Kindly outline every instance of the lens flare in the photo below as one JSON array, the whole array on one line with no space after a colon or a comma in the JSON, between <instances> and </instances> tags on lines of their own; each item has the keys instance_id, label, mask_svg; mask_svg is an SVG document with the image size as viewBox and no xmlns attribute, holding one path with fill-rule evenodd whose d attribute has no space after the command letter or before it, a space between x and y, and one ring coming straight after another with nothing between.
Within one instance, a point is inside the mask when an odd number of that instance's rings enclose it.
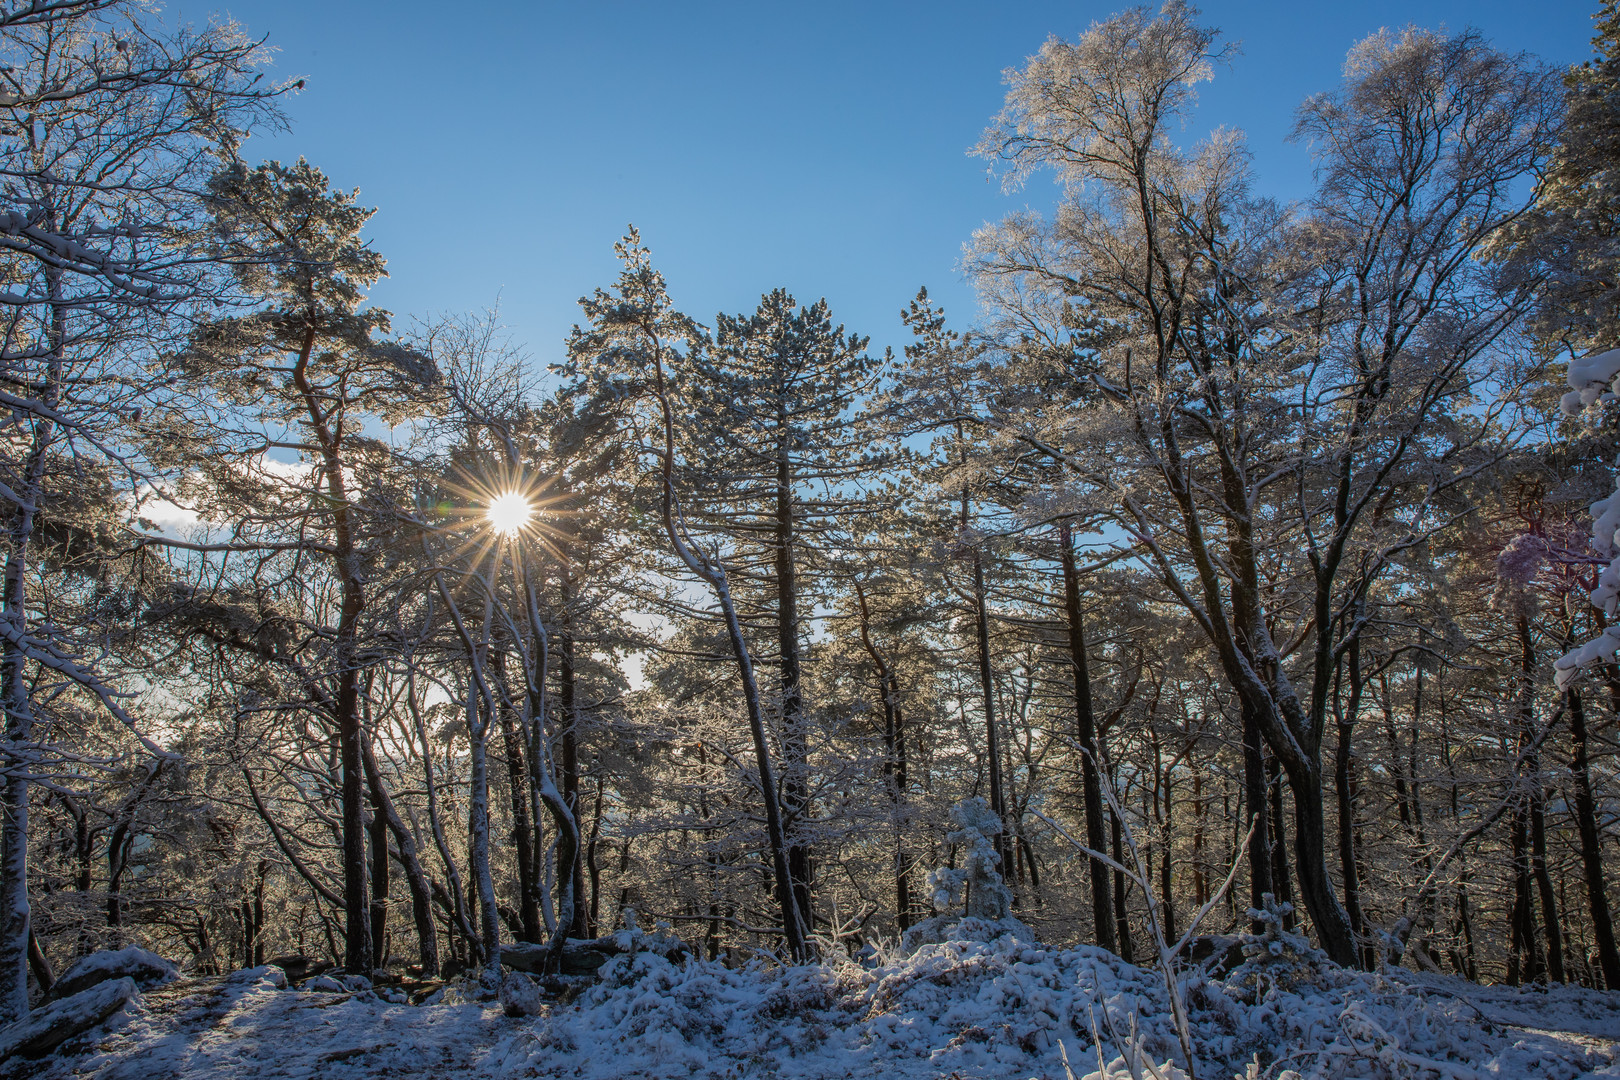
<instances>
[{"instance_id":1,"label":"lens flare","mask_svg":"<svg viewBox=\"0 0 1620 1080\"><path fill-rule=\"evenodd\" d=\"M520 532L528 523L532 516L533 510L529 502L521 493L509 492L498 495L490 503L485 515L492 530L501 536L510 537Z\"/></svg>"}]
</instances>

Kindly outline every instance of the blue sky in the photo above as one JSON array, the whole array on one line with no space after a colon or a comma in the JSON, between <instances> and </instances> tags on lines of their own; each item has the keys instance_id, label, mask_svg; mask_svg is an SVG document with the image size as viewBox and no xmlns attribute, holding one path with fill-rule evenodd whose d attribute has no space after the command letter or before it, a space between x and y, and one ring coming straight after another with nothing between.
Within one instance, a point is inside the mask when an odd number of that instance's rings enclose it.
<instances>
[{"instance_id":1,"label":"blue sky","mask_svg":"<svg viewBox=\"0 0 1620 1080\"><path fill-rule=\"evenodd\" d=\"M804 303L826 295L837 318L881 347L905 342L897 313L924 283L960 323L972 317L972 297L957 268L962 244L978 225L1018 208L1049 205L1054 189L1044 178L1009 197L966 152L1002 102L1001 70L1019 63L1050 34L1071 37L1119 8L1111 3L774 3L624 2L429 4L406 0L249 0L223 4L169 3L168 16L198 23L222 10L279 48L275 77L307 77L307 90L288 101L292 132L250 142L250 157L307 158L379 210L369 232L393 275L373 295L400 318L501 304L504 319L540 365L558 359L581 294L613 279L612 244L630 221L639 225L681 308L706 323L716 310L751 310L764 290L785 285ZM1562 66L1589 57L1592 0L1543 4L1367 1L1350 4L1211 3L1203 14L1243 51L1203 89L1190 137L1224 124L1248 132L1262 191L1291 199L1309 192L1310 166L1305 148L1284 142L1297 102L1336 83L1349 45L1383 26L1477 27L1501 49L1528 50Z\"/></svg>"}]
</instances>

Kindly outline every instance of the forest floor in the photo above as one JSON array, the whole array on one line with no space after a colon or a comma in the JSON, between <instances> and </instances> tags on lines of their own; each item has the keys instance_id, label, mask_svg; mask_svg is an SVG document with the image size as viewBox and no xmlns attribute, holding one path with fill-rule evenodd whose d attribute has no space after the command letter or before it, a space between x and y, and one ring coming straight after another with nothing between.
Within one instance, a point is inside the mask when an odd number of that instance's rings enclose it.
<instances>
[{"instance_id":1,"label":"forest floor","mask_svg":"<svg viewBox=\"0 0 1620 1080\"><path fill-rule=\"evenodd\" d=\"M122 1014L42 1060L0 1063L3 1080L160 1080L545 1077L884 1078L1065 1078L1064 1051L1076 1076L1128 1077L1132 1044L1155 1062L1183 1059L1162 977L1095 949L1051 950L1005 937L927 945L909 957L865 965L845 961L786 968L669 961L649 952L610 961L602 980L567 1004L550 1004L537 1016L508 1017L496 1003L458 1002L455 987L430 1005L398 1004L372 991L344 993L279 988L279 969L257 969L226 978L184 980L148 991ZM1511 989L1401 971L1378 975L1350 972L1284 955L1246 964L1222 980L1193 975L1182 982L1199 1080L1239 1076L1365 1078L1620 1080L1620 995L1568 987ZM1094 1030L1112 1067L1100 1069ZM1160 1067L1166 1080L1185 1075Z\"/></svg>"}]
</instances>

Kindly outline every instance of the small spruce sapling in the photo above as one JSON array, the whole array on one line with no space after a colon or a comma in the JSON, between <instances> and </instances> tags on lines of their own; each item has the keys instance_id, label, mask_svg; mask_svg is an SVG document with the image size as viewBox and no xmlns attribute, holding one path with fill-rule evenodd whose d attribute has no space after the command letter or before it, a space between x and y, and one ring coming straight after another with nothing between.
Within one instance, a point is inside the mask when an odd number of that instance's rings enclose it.
<instances>
[{"instance_id":1,"label":"small spruce sapling","mask_svg":"<svg viewBox=\"0 0 1620 1080\"><path fill-rule=\"evenodd\" d=\"M924 944L949 940L992 940L1008 933L1022 941L1034 941L1033 933L1025 924L1011 916L1012 895L999 872L1000 858L992 838L1001 832L1001 821L982 797L971 797L952 806L949 816L956 830L947 834L947 842L964 846L966 855L960 868L939 867L930 873L926 884L937 914L909 929L903 939L903 950L909 953Z\"/></svg>"}]
</instances>

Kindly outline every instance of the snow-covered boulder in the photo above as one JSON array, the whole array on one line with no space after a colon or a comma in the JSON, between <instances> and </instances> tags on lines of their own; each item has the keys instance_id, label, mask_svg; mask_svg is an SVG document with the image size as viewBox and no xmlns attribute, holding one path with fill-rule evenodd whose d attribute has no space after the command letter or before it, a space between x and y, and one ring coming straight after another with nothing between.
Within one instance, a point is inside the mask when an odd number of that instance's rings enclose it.
<instances>
[{"instance_id":1,"label":"snow-covered boulder","mask_svg":"<svg viewBox=\"0 0 1620 1080\"><path fill-rule=\"evenodd\" d=\"M499 991L499 999L505 1014L510 1017L538 1016L543 1010L543 996L539 984L520 971L508 971L503 976Z\"/></svg>"},{"instance_id":2,"label":"snow-covered boulder","mask_svg":"<svg viewBox=\"0 0 1620 1080\"><path fill-rule=\"evenodd\" d=\"M26 1017L0 1030L0 1061L19 1055L33 1057L45 1054L64 1042L104 1022L138 994L137 985L131 977L103 981L71 996L54 1001L32 1012Z\"/></svg>"},{"instance_id":3,"label":"snow-covered boulder","mask_svg":"<svg viewBox=\"0 0 1620 1080\"><path fill-rule=\"evenodd\" d=\"M148 988L171 981L180 975L176 965L147 950L131 946L123 949L96 952L82 958L73 964L53 985L50 997L57 999L69 997L98 984L112 979L129 978L140 988Z\"/></svg>"},{"instance_id":4,"label":"snow-covered boulder","mask_svg":"<svg viewBox=\"0 0 1620 1080\"><path fill-rule=\"evenodd\" d=\"M288 985L287 973L277 965L267 964L237 971L231 974L228 981L237 984L250 984L265 983L277 989L285 989Z\"/></svg>"}]
</instances>

